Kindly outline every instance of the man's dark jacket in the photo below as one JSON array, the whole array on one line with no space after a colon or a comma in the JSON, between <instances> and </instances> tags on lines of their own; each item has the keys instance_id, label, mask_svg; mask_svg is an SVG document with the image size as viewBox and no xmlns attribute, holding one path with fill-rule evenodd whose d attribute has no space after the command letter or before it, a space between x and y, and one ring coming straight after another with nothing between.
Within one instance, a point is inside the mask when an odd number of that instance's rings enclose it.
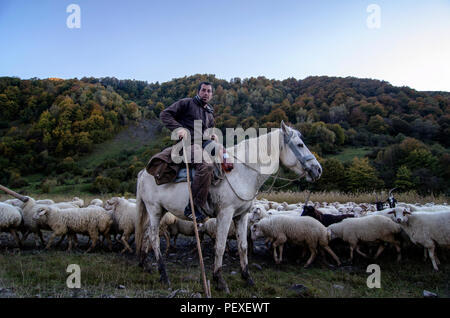
<instances>
[{"instance_id":1,"label":"man's dark jacket","mask_svg":"<svg viewBox=\"0 0 450 318\"><path fill-rule=\"evenodd\" d=\"M180 127L183 127L189 130L191 135L191 143L193 143L194 133L194 120L202 120L202 131L198 132L202 136L204 131L208 128L214 127L214 123L213 110L211 106L207 104L203 108L201 101L197 98L185 98L176 102L161 112L160 119L170 131ZM171 153L172 147L169 147L152 157L146 167L148 173L154 176L155 180L158 185L175 181L180 165L173 163L171 159Z\"/></svg>"},{"instance_id":2,"label":"man's dark jacket","mask_svg":"<svg viewBox=\"0 0 450 318\"><path fill-rule=\"evenodd\" d=\"M213 108L207 103L204 108L200 99L196 97L194 98L187 98L179 100L164 110L160 114L160 118L164 125L172 131L177 128L183 127L189 130L191 135L191 141L193 141L194 135L194 120L202 120L202 131L196 133L202 134L199 136L203 136L204 131L208 128L214 127Z\"/></svg>"}]
</instances>

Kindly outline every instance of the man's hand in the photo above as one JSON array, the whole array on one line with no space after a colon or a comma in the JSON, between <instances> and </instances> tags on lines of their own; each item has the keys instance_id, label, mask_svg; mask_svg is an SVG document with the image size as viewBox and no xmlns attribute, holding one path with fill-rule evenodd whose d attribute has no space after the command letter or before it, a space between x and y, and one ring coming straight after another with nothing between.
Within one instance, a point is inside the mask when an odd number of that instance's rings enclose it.
<instances>
[{"instance_id":1,"label":"man's hand","mask_svg":"<svg viewBox=\"0 0 450 318\"><path fill-rule=\"evenodd\" d=\"M188 134L188 130L184 128L180 129L179 129L177 133L178 139L182 139L186 138Z\"/></svg>"},{"instance_id":2,"label":"man's hand","mask_svg":"<svg viewBox=\"0 0 450 318\"><path fill-rule=\"evenodd\" d=\"M217 135L216 134L212 134L210 137L210 139L216 141L214 142L219 142L219 139Z\"/></svg>"}]
</instances>

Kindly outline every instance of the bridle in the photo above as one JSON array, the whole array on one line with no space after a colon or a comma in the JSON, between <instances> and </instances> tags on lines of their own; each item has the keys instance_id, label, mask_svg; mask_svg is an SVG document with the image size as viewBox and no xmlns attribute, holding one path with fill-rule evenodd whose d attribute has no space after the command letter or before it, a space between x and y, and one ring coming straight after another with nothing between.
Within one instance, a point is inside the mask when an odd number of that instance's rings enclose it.
<instances>
[{"instance_id":1,"label":"bridle","mask_svg":"<svg viewBox=\"0 0 450 318\"><path fill-rule=\"evenodd\" d=\"M298 148L298 147L293 140L294 135L294 131L291 131L289 135L287 133L283 133L284 137L284 143L288 145L291 151L293 152L297 159L302 165L304 170L306 170L311 176L313 172L307 165L307 162L315 159L315 156L311 154L306 156L302 155ZM297 131L297 135L301 140L301 133Z\"/></svg>"}]
</instances>

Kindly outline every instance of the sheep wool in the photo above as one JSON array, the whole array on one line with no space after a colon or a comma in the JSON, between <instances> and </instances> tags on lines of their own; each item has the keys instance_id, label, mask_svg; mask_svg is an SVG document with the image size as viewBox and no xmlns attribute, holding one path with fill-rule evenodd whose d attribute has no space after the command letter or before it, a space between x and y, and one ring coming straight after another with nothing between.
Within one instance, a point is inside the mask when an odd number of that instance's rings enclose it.
<instances>
[{"instance_id":1,"label":"sheep wool","mask_svg":"<svg viewBox=\"0 0 450 318\"><path fill-rule=\"evenodd\" d=\"M326 228L320 222L313 218L307 216L303 217L280 215L275 215L265 218L253 225L251 229L252 233L252 239L255 240L259 237L265 237L273 243L275 262L279 264L282 260L283 245L287 242L291 242L295 244L301 244L306 243L311 253L310 257L305 265L305 268L309 266L315 258L317 254L318 245L324 249L334 258L338 265L340 265L339 259L327 244L329 240ZM280 253L278 258L276 248L279 247Z\"/></svg>"},{"instance_id":2,"label":"sheep wool","mask_svg":"<svg viewBox=\"0 0 450 318\"><path fill-rule=\"evenodd\" d=\"M20 208L7 204L0 202L0 232L10 232L19 247L21 247L21 243L17 235L16 230L21 226L22 220L22 213Z\"/></svg>"},{"instance_id":3,"label":"sheep wool","mask_svg":"<svg viewBox=\"0 0 450 318\"><path fill-rule=\"evenodd\" d=\"M359 218L348 218L339 223L331 224L328 228L329 234L331 239L338 237L350 244L350 259L353 260L353 251L355 248L357 252L364 257L368 257L367 255L360 251L358 244L359 241L369 242L382 241L394 244L398 253L398 262L401 257L400 242L395 237L396 234L401 232L401 227L390 219L384 216L378 215L371 215ZM384 249L384 245L380 245L375 257L376 259Z\"/></svg>"},{"instance_id":4,"label":"sheep wool","mask_svg":"<svg viewBox=\"0 0 450 318\"><path fill-rule=\"evenodd\" d=\"M396 208L391 215L406 233L413 243L423 245L428 251L434 270L438 271L439 260L435 254L435 248L436 244L443 247L450 248L450 212L415 212L411 213L403 209L398 209Z\"/></svg>"}]
</instances>

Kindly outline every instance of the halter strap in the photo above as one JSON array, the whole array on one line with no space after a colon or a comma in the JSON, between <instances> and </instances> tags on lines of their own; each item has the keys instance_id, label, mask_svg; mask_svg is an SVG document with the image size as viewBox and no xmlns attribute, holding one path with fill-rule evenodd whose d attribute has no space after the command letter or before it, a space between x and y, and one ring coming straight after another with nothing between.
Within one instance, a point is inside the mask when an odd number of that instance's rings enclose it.
<instances>
[{"instance_id":1,"label":"halter strap","mask_svg":"<svg viewBox=\"0 0 450 318\"><path fill-rule=\"evenodd\" d=\"M306 165L307 161L313 160L315 159L314 155L311 154L306 156L302 155L297 146L292 139L293 139L294 135L294 132L291 132L289 135L285 133L283 134L284 136L284 140L285 144L287 144L296 157L300 162L305 170L311 173L312 172L310 168ZM301 135L299 131L298 134L301 139Z\"/></svg>"}]
</instances>

